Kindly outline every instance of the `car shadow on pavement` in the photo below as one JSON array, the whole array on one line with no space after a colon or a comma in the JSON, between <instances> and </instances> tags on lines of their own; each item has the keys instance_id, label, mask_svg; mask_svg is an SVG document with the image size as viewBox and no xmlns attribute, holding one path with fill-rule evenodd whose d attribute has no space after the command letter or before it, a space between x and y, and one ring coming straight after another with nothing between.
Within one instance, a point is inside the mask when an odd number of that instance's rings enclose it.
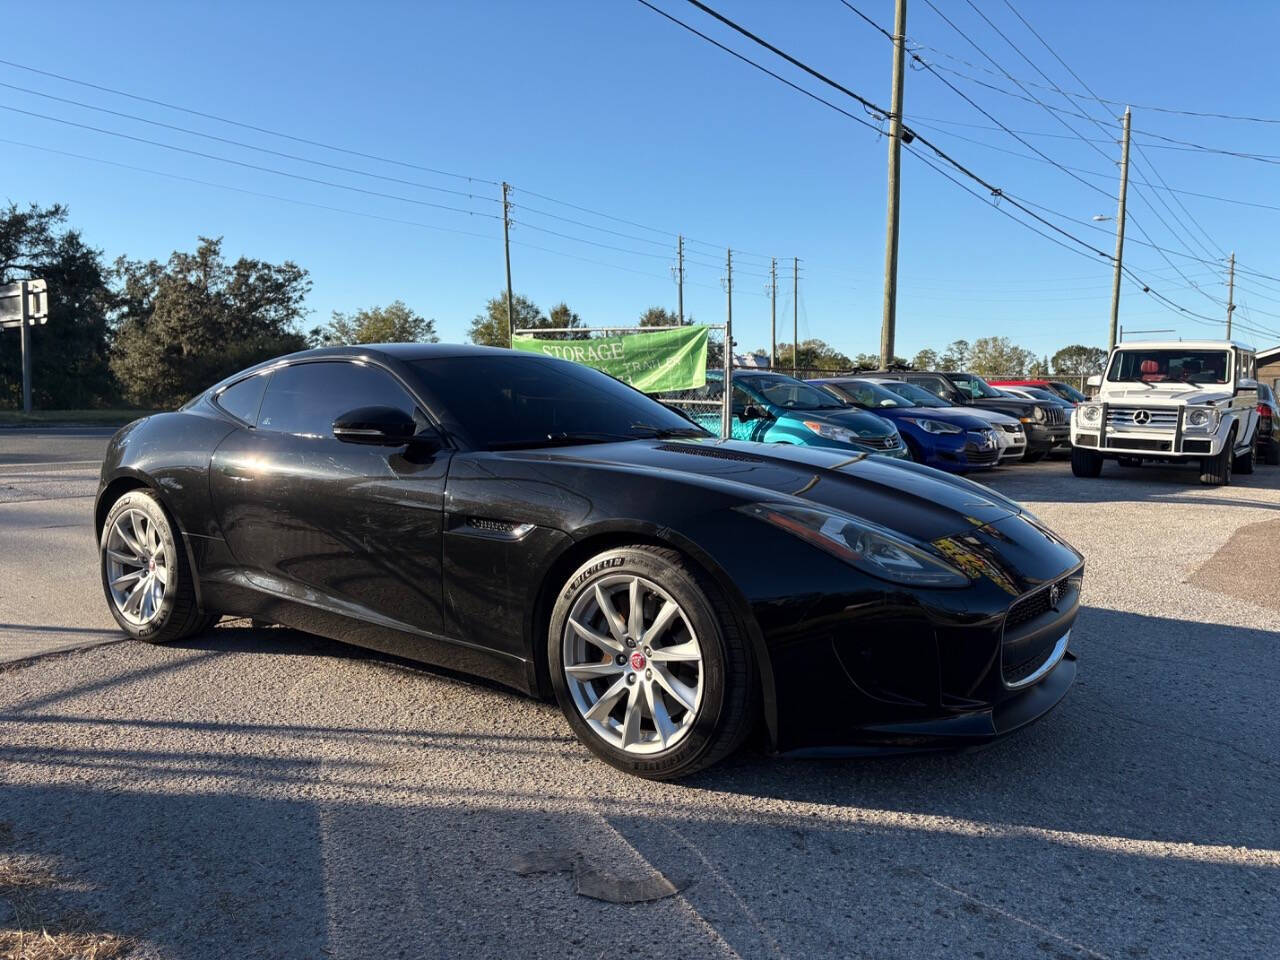
<instances>
[{"instance_id":1,"label":"car shadow on pavement","mask_svg":"<svg viewBox=\"0 0 1280 960\"><path fill-rule=\"evenodd\" d=\"M1049 475L1036 472L1035 468L1007 472L988 478L974 477L1015 500L1060 503L1161 502L1210 506L1240 506L1272 511L1280 510L1279 505L1230 494L1236 490L1280 490L1280 469L1259 465L1251 475L1234 475L1229 486L1205 487L1199 483L1197 471L1190 468L1148 465L1138 468L1127 468L1108 462L1099 478L1086 479L1060 473Z\"/></svg>"},{"instance_id":2,"label":"car shadow on pavement","mask_svg":"<svg viewBox=\"0 0 1280 960\"><path fill-rule=\"evenodd\" d=\"M986 751L845 762L798 761L745 753L683 785L654 783L616 773L576 745L552 707L509 693L387 663L292 631L222 627L182 648L103 647L75 679L49 673L49 685L0 709L0 864L38 862L62 878L47 912L92 915L98 929L138 938L135 957L601 956L729 956L1058 957L1275 956L1280 950L1280 829L1274 810L1280 783L1274 694L1280 633L1085 608L1077 626L1080 679L1063 704L1045 720ZM534 850L559 851L623 878L661 873L684 888L678 897L634 906L584 899L565 873L517 874L512 859ZM258 657L256 647L275 643L303 658ZM309 673L310 657L343 657L334 670ZM189 669L197 688L173 683ZM0 930L6 893L0 873Z\"/></svg>"}]
</instances>

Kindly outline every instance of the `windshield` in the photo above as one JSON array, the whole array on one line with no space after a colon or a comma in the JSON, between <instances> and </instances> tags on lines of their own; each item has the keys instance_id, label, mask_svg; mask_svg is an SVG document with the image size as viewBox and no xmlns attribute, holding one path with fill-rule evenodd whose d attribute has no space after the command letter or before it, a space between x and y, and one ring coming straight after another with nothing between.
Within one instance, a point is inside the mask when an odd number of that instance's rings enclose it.
<instances>
[{"instance_id":1,"label":"windshield","mask_svg":"<svg viewBox=\"0 0 1280 960\"><path fill-rule=\"evenodd\" d=\"M980 377L970 374L954 374L949 376L958 389L974 399L991 398L999 398L1003 395L989 385Z\"/></svg>"},{"instance_id":2,"label":"windshield","mask_svg":"<svg viewBox=\"0 0 1280 960\"><path fill-rule=\"evenodd\" d=\"M877 385L905 399L910 406L922 407L943 408L953 405L926 390L915 385L904 382L893 381L891 382L878 382Z\"/></svg>"},{"instance_id":3,"label":"windshield","mask_svg":"<svg viewBox=\"0 0 1280 960\"><path fill-rule=\"evenodd\" d=\"M1068 384L1054 381L1050 383L1050 387L1065 399L1075 403L1085 402L1087 398L1083 393Z\"/></svg>"},{"instance_id":4,"label":"windshield","mask_svg":"<svg viewBox=\"0 0 1280 960\"><path fill-rule=\"evenodd\" d=\"M660 436L711 436L683 416L606 374L579 364L534 356L524 357L497 354L434 358L412 362L425 388L450 414L473 445L485 449L513 449L569 443L602 442Z\"/></svg>"},{"instance_id":5,"label":"windshield","mask_svg":"<svg viewBox=\"0 0 1280 960\"><path fill-rule=\"evenodd\" d=\"M1127 349L1116 351L1107 374L1108 382L1224 384L1229 382L1230 352L1223 350L1187 350L1168 348L1164 349Z\"/></svg>"},{"instance_id":6,"label":"windshield","mask_svg":"<svg viewBox=\"0 0 1280 960\"><path fill-rule=\"evenodd\" d=\"M824 387L847 399L857 406L866 409L878 409L905 408L911 406L909 402L896 394L873 382L861 380L843 380L824 384Z\"/></svg>"},{"instance_id":7,"label":"windshield","mask_svg":"<svg viewBox=\"0 0 1280 960\"><path fill-rule=\"evenodd\" d=\"M775 406L790 410L841 409L849 406L830 394L798 380L783 376L736 375L733 381L745 389L758 394L769 403Z\"/></svg>"}]
</instances>

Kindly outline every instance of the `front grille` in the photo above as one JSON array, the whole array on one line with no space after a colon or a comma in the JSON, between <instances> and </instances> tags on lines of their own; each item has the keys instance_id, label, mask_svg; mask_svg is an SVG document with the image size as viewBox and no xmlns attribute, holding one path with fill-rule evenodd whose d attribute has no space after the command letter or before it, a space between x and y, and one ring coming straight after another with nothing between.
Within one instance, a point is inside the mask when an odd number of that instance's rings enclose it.
<instances>
[{"instance_id":1,"label":"front grille","mask_svg":"<svg viewBox=\"0 0 1280 960\"><path fill-rule=\"evenodd\" d=\"M1107 414L1107 429L1154 429L1172 431L1176 429L1178 418L1178 409L1135 406L1109 406ZM1135 415L1139 415L1139 419L1149 418L1149 422L1142 424L1134 419Z\"/></svg>"},{"instance_id":2,"label":"front grille","mask_svg":"<svg viewBox=\"0 0 1280 960\"><path fill-rule=\"evenodd\" d=\"M1055 405L1045 407L1047 423L1051 425L1061 425L1065 423L1065 419L1063 409Z\"/></svg>"},{"instance_id":3,"label":"front grille","mask_svg":"<svg viewBox=\"0 0 1280 960\"><path fill-rule=\"evenodd\" d=\"M1007 433L1014 434L1022 433L1022 429L1020 424L999 424L998 426Z\"/></svg>"},{"instance_id":4,"label":"front grille","mask_svg":"<svg viewBox=\"0 0 1280 960\"><path fill-rule=\"evenodd\" d=\"M1122 438L1108 437L1107 442L1108 448L1113 448L1145 450L1156 452L1167 452L1172 450L1172 442L1168 440L1160 440L1140 438Z\"/></svg>"},{"instance_id":5,"label":"front grille","mask_svg":"<svg viewBox=\"0 0 1280 960\"><path fill-rule=\"evenodd\" d=\"M1002 677L1006 685L1016 686L1047 665L1058 649L1058 644L1069 630L1078 604L1082 579L1077 572L1045 585L1014 602L1006 615L1002 641L1001 660ZM1057 605L1051 602L1055 587L1058 594Z\"/></svg>"},{"instance_id":6,"label":"front grille","mask_svg":"<svg viewBox=\"0 0 1280 960\"><path fill-rule=\"evenodd\" d=\"M896 448L898 444L897 440L894 436L876 437L859 436L856 442L861 445L873 448L879 450L887 450Z\"/></svg>"},{"instance_id":7,"label":"front grille","mask_svg":"<svg viewBox=\"0 0 1280 960\"><path fill-rule=\"evenodd\" d=\"M967 462L977 465L984 465L994 463L999 457L999 449L980 450L971 445L966 445L965 450L965 455Z\"/></svg>"}]
</instances>

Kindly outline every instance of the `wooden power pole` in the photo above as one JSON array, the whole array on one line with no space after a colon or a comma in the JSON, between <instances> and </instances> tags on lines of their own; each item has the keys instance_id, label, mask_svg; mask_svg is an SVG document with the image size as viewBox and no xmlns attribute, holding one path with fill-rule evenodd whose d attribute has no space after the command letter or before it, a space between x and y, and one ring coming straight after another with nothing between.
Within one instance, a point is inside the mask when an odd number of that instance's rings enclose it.
<instances>
[{"instance_id":1,"label":"wooden power pole","mask_svg":"<svg viewBox=\"0 0 1280 960\"><path fill-rule=\"evenodd\" d=\"M684 270L684 260L683 235L678 235L678 252L677 275L678 297L678 321L682 327L684 323L683 303Z\"/></svg>"},{"instance_id":2,"label":"wooden power pole","mask_svg":"<svg viewBox=\"0 0 1280 960\"><path fill-rule=\"evenodd\" d=\"M1116 245L1114 259L1112 301L1110 318L1108 351L1113 350L1117 340L1119 303L1122 274L1123 251L1126 216L1125 212L1129 161L1130 131L1130 109L1126 107L1123 120L1123 131L1120 186L1118 200Z\"/></svg>"},{"instance_id":3,"label":"wooden power pole","mask_svg":"<svg viewBox=\"0 0 1280 960\"><path fill-rule=\"evenodd\" d=\"M777 258L771 258L771 281L770 285L771 301L771 333L770 370L776 369L776 333L777 281Z\"/></svg>"},{"instance_id":4,"label":"wooden power pole","mask_svg":"<svg viewBox=\"0 0 1280 960\"><path fill-rule=\"evenodd\" d=\"M1229 269L1228 298L1227 310L1226 339L1231 341L1232 335L1232 327L1233 313L1235 308L1234 301L1234 251L1230 254Z\"/></svg>"},{"instance_id":5,"label":"wooden power pole","mask_svg":"<svg viewBox=\"0 0 1280 960\"><path fill-rule=\"evenodd\" d=\"M724 343L723 367L724 373L724 402L722 412L722 438L729 439L732 435L732 375L733 353L732 316L733 299L732 272L732 250L727 248L726 267L727 308Z\"/></svg>"},{"instance_id":6,"label":"wooden power pole","mask_svg":"<svg viewBox=\"0 0 1280 960\"><path fill-rule=\"evenodd\" d=\"M506 268L506 299L508 330L508 347L512 346L514 335L513 296L511 270L509 233L510 220L509 216L510 204L508 199L509 185L505 180L502 184L503 221L504 235L504 245Z\"/></svg>"},{"instance_id":7,"label":"wooden power pole","mask_svg":"<svg viewBox=\"0 0 1280 960\"><path fill-rule=\"evenodd\" d=\"M797 375L798 367L798 258L793 258L793 356L792 373L793 377Z\"/></svg>"},{"instance_id":8,"label":"wooden power pole","mask_svg":"<svg viewBox=\"0 0 1280 960\"><path fill-rule=\"evenodd\" d=\"M894 353L899 233L900 174L905 46L906 0L896 0L893 72L889 121L888 198L885 262L884 295L880 352L882 368L889 369Z\"/></svg>"}]
</instances>

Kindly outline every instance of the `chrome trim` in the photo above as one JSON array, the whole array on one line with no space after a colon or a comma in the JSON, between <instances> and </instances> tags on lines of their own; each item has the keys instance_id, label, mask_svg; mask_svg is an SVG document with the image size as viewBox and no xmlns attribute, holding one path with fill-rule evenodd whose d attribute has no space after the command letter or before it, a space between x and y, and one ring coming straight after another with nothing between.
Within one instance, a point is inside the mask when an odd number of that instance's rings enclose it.
<instances>
[{"instance_id":1,"label":"chrome trim","mask_svg":"<svg viewBox=\"0 0 1280 960\"><path fill-rule=\"evenodd\" d=\"M1045 663L1027 677L1012 684L1002 681L1007 689L1015 690L1030 686L1048 674L1062 659L1065 654L1071 633L1070 628L1056 643Z\"/></svg>"}]
</instances>

